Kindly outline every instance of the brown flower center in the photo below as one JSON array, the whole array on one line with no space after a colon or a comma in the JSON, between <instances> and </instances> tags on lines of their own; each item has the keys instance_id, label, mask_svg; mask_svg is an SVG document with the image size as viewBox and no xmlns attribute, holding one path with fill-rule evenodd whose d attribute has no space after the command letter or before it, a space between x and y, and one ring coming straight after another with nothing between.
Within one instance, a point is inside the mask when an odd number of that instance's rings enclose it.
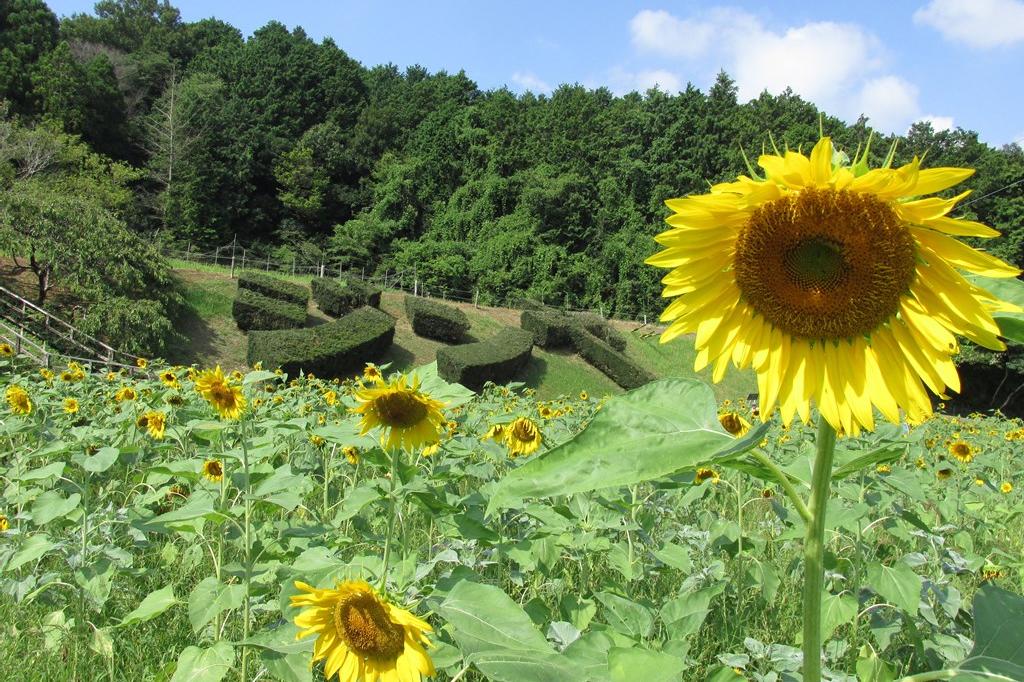
<instances>
[{"instance_id":1,"label":"brown flower center","mask_svg":"<svg viewBox=\"0 0 1024 682\"><path fill-rule=\"evenodd\" d=\"M532 442L536 437L537 433L535 428L530 422L523 420L517 420L513 426L512 431L512 437L521 442Z\"/></svg>"},{"instance_id":2,"label":"brown flower center","mask_svg":"<svg viewBox=\"0 0 1024 682\"><path fill-rule=\"evenodd\" d=\"M915 241L890 205L872 195L842 190L808 188L760 206L741 231L737 242L735 262L736 282L745 300L766 319L793 336L817 339L842 339L869 334L897 313L900 297L908 291L915 274Z\"/></svg>"},{"instance_id":3,"label":"brown flower center","mask_svg":"<svg viewBox=\"0 0 1024 682\"><path fill-rule=\"evenodd\" d=\"M402 428L406 428L416 425L426 418L427 412L426 406L412 394L407 392L394 392L381 395L374 400L374 407L380 416L380 420L385 426Z\"/></svg>"},{"instance_id":4,"label":"brown flower center","mask_svg":"<svg viewBox=\"0 0 1024 682\"><path fill-rule=\"evenodd\" d=\"M361 592L339 600L334 609L334 622L336 630L345 641L349 649L362 656L396 659L404 650L404 632L401 626L391 621L384 606L374 595L365 592Z\"/></svg>"},{"instance_id":5,"label":"brown flower center","mask_svg":"<svg viewBox=\"0 0 1024 682\"><path fill-rule=\"evenodd\" d=\"M719 416L720 423L725 430L734 436L740 434L743 430L743 425L739 416L735 413L727 413Z\"/></svg>"},{"instance_id":6,"label":"brown flower center","mask_svg":"<svg viewBox=\"0 0 1024 682\"><path fill-rule=\"evenodd\" d=\"M210 476L216 478L220 478L223 474L223 470L221 465L219 461L211 461L206 463L206 473Z\"/></svg>"}]
</instances>

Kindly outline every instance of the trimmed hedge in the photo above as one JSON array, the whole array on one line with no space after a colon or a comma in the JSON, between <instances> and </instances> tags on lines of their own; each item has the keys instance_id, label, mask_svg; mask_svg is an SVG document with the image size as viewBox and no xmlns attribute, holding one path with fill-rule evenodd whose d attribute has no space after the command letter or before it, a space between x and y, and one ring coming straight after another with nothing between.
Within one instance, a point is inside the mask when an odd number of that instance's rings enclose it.
<instances>
[{"instance_id":1,"label":"trimmed hedge","mask_svg":"<svg viewBox=\"0 0 1024 682\"><path fill-rule=\"evenodd\" d=\"M328 378L349 376L362 369L366 361L378 360L392 344L396 320L386 313L372 307L362 307L330 323L304 329L271 331L255 331L249 335L247 362L252 365L261 360L267 369L279 367L291 376L296 376L300 370Z\"/></svg>"},{"instance_id":2,"label":"trimmed hedge","mask_svg":"<svg viewBox=\"0 0 1024 682\"><path fill-rule=\"evenodd\" d=\"M306 287L257 272L242 272L238 278L238 290L247 289L271 298L277 299L305 307L308 303L309 293Z\"/></svg>"},{"instance_id":3,"label":"trimmed hedge","mask_svg":"<svg viewBox=\"0 0 1024 682\"><path fill-rule=\"evenodd\" d=\"M463 311L457 308L428 299L411 296L405 296L405 308L413 329L417 335L436 340L454 343L459 342L470 328L469 319Z\"/></svg>"},{"instance_id":4,"label":"trimmed hedge","mask_svg":"<svg viewBox=\"0 0 1024 682\"><path fill-rule=\"evenodd\" d=\"M269 297L248 289L239 288L232 306L232 314L238 327L243 331L256 330L278 330L302 327L306 320L306 307Z\"/></svg>"},{"instance_id":5,"label":"trimmed hedge","mask_svg":"<svg viewBox=\"0 0 1024 682\"><path fill-rule=\"evenodd\" d=\"M534 344L546 349L571 347L573 343L572 330L575 325L572 319L563 313L551 310L525 310L521 313L520 322L521 328L532 333Z\"/></svg>"},{"instance_id":6,"label":"trimmed hedge","mask_svg":"<svg viewBox=\"0 0 1024 682\"><path fill-rule=\"evenodd\" d=\"M355 309L365 306L379 307L382 290L378 287L367 284L356 278L346 277L344 278L316 278L311 281L311 289L314 300L323 312L336 317L341 316Z\"/></svg>"},{"instance_id":7,"label":"trimmed hedge","mask_svg":"<svg viewBox=\"0 0 1024 682\"><path fill-rule=\"evenodd\" d=\"M444 347L437 351L437 368L439 376L450 382L456 382L474 390L479 390L485 382L504 383L512 379L515 375L530 359L533 343L533 335L527 331L510 327L506 327L488 340L456 346Z\"/></svg>"},{"instance_id":8,"label":"trimmed hedge","mask_svg":"<svg viewBox=\"0 0 1024 682\"><path fill-rule=\"evenodd\" d=\"M653 381L656 377L638 365L604 341L582 327L578 326L574 329L573 336L574 345L578 353L590 364L601 371L623 388L632 389Z\"/></svg>"},{"instance_id":9,"label":"trimmed hedge","mask_svg":"<svg viewBox=\"0 0 1024 682\"><path fill-rule=\"evenodd\" d=\"M574 314L575 319L588 331L607 343L620 353L625 350L627 343L626 337L613 327L603 318L599 315L588 312Z\"/></svg>"}]
</instances>

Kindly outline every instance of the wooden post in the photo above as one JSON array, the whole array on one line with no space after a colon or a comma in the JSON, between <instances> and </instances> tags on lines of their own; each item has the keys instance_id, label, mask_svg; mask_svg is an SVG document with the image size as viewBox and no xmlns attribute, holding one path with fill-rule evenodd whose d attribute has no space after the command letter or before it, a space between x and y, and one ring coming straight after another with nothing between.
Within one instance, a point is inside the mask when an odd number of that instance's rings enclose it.
<instances>
[{"instance_id":1,"label":"wooden post","mask_svg":"<svg viewBox=\"0 0 1024 682\"><path fill-rule=\"evenodd\" d=\"M231 247L230 275L231 278L234 278L235 268L235 256L237 237L235 233Z\"/></svg>"},{"instance_id":2,"label":"wooden post","mask_svg":"<svg viewBox=\"0 0 1024 682\"><path fill-rule=\"evenodd\" d=\"M269 255L268 254L266 261L265 271L269 272L269 268L270 262Z\"/></svg>"},{"instance_id":3,"label":"wooden post","mask_svg":"<svg viewBox=\"0 0 1024 682\"><path fill-rule=\"evenodd\" d=\"M189 241L187 245L186 255L185 259L187 263L190 259L191 246L191 242Z\"/></svg>"},{"instance_id":4,"label":"wooden post","mask_svg":"<svg viewBox=\"0 0 1024 682\"><path fill-rule=\"evenodd\" d=\"M477 287L474 292L474 307L477 308L479 307L478 303L479 295L479 290Z\"/></svg>"},{"instance_id":5,"label":"wooden post","mask_svg":"<svg viewBox=\"0 0 1024 682\"><path fill-rule=\"evenodd\" d=\"M386 268L384 277L384 281L383 288L387 290L388 276L389 269L387 268Z\"/></svg>"},{"instance_id":6,"label":"wooden post","mask_svg":"<svg viewBox=\"0 0 1024 682\"><path fill-rule=\"evenodd\" d=\"M214 263L215 265L219 265L219 255L220 247L218 246L215 251Z\"/></svg>"},{"instance_id":7,"label":"wooden post","mask_svg":"<svg viewBox=\"0 0 1024 682\"><path fill-rule=\"evenodd\" d=\"M600 303L599 301L599 314L601 318L604 318L603 307L603 303Z\"/></svg>"},{"instance_id":8,"label":"wooden post","mask_svg":"<svg viewBox=\"0 0 1024 682\"><path fill-rule=\"evenodd\" d=\"M414 274L414 288L413 295L414 297L418 296L419 289L418 286L418 281Z\"/></svg>"},{"instance_id":9,"label":"wooden post","mask_svg":"<svg viewBox=\"0 0 1024 682\"><path fill-rule=\"evenodd\" d=\"M246 250L243 248L241 268L243 271L245 268L246 254Z\"/></svg>"}]
</instances>

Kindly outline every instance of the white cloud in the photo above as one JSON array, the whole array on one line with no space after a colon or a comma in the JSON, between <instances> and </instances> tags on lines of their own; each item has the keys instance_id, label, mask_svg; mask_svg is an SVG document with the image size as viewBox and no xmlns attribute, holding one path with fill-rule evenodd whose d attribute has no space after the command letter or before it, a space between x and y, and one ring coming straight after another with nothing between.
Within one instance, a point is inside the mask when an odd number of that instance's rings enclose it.
<instances>
[{"instance_id":1,"label":"white cloud","mask_svg":"<svg viewBox=\"0 0 1024 682\"><path fill-rule=\"evenodd\" d=\"M740 97L745 99L757 96L763 89L776 94L789 86L797 93L813 101L829 101L837 97L853 83L880 64L878 40L855 25L826 22L816 22L788 29L780 34L764 30L735 41L734 53L736 78Z\"/></svg>"},{"instance_id":2,"label":"white cloud","mask_svg":"<svg viewBox=\"0 0 1024 682\"><path fill-rule=\"evenodd\" d=\"M701 63L723 68L735 78L740 99L744 101L758 96L763 90L776 95L788 88L828 112L853 120L863 113L869 116L871 125L885 132L904 132L912 121L922 118L916 86L897 76L885 72L886 52L880 40L857 24L820 21L774 30L765 26L758 17L745 11L718 7L682 19L663 10L644 10L633 16L629 26L633 43L638 50L674 59L702 59ZM666 82L660 82L664 89L673 90Z\"/></svg>"},{"instance_id":3,"label":"white cloud","mask_svg":"<svg viewBox=\"0 0 1024 682\"><path fill-rule=\"evenodd\" d=\"M670 94L674 94L682 89L682 83L680 78L672 72L662 69L631 71L616 66L608 72L607 83L612 91L616 94L622 94L633 91L644 92L652 88L656 88Z\"/></svg>"},{"instance_id":4,"label":"white cloud","mask_svg":"<svg viewBox=\"0 0 1024 682\"><path fill-rule=\"evenodd\" d=\"M931 0L928 5L917 10L914 14L914 22L935 27L947 40L963 43L974 48L990 48L1009 45L1024 41L1024 3L1020 0Z\"/></svg>"},{"instance_id":5,"label":"white cloud","mask_svg":"<svg viewBox=\"0 0 1024 682\"><path fill-rule=\"evenodd\" d=\"M922 116L917 119L918 122L927 122L931 124L932 128L935 132L939 132L953 130L954 126L954 121L953 117L947 116L938 116L929 114Z\"/></svg>"},{"instance_id":6,"label":"white cloud","mask_svg":"<svg viewBox=\"0 0 1024 682\"><path fill-rule=\"evenodd\" d=\"M885 131L904 132L911 121L916 118L919 111L917 87L901 78L889 75L866 81L860 89L858 101L860 112L868 116L870 124Z\"/></svg>"},{"instance_id":7,"label":"white cloud","mask_svg":"<svg viewBox=\"0 0 1024 682\"><path fill-rule=\"evenodd\" d=\"M511 77L511 82L523 90L527 90L537 94L550 93L553 89L549 84L535 75L529 72L515 72Z\"/></svg>"}]
</instances>

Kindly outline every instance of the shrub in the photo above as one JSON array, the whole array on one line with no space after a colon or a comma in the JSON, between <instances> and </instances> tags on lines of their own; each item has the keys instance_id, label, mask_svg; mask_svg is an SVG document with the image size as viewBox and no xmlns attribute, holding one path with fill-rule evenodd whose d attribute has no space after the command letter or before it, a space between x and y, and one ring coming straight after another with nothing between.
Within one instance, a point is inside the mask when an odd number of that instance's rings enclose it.
<instances>
[{"instance_id":1,"label":"shrub","mask_svg":"<svg viewBox=\"0 0 1024 682\"><path fill-rule=\"evenodd\" d=\"M438 374L447 381L459 383L474 390L479 390L485 382L505 383L514 377L530 358L533 344L533 335L526 330L507 327L488 340L462 345L441 348L437 353L437 362Z\"/></svg>"},{"instance_id":2,"label":"shrub","mask_svg":"<svg viewBox=\"0 0 1024 682\"><path fill-rule=\"evenodd\" d=\"M255 331L249 335L247 362L251 365L261 360L266 368L279 367L293 377L300 371L326 377L346 377L360 370L366 361L377 360L392 344L395 328L395 319L376 308L362 307L330 323L304 329L272 331Z\"/></svg>"},{"instance_id":3,"label":"shrub","mask_svg":"<svg viewBox=\"0 0 1024 682\"><path fill-rule=\"evenodd\" d=\"M452 342L459 342L469 329L470 323L464 312L458 308L428 299L409 296L405 296L405 308L414 332L420 336L441 341Z\"/></svg>"},{"instance_id":4,"label":"shrub","mask_svg":"<svg viewBox=\"0 0 1024 682\"><path fill-rule=\"evenodd\" d=\"M232 313L238 327L243 331L254 330L278 330L302 327L306 320L306 308L286 301L265 296L252 290L240 288L232 305Z\"/></svg>"},{"instance_id":5,"label":"shrub","mask_svg":"<svg viewBox=\"0 0 1024 682\"><path fill-rule=\"evenodd\" d=\"M585 329L581 326L577 326L573 331L573 342L578 353L589 363L601 371L623 388L632 389L653 381L655 377L604 341Z\"/></svg>"},{"instance_id":6,"label":"shrub","mask_svg":"<svg viewBox=\"0 0 1024 682\"><path fill-rule=\"evenodd\" d=\"M552 310L524 310L521 315L520 322L521 328L532 333L534 344L546 349L571 347L572 343L572 330L574 323L572 319L563 313Z\"/></svg>"},{"instance_id":7,"label":"shrub","mask_svg":"<svg viewBox=\"0 0 1024 682\"><path fill-rule=\"evenodd\" d=\"M382 290L378 287L367 284L354 277L342 278L317 278L312 280L311 287L314 299L321 310L330 315L339 317L359 307L366 306L379 307Z\"/></svg>"},{"instance_id":8,"label":"shrub","mask_svg":"<svg viewBox=\"0 0 1024 682\"><path fill-rule=\"evenodd\" d=\"M617 351L621 352L625 350L627 343L625 336L617 330L606 320L599 315L589 312L582 312L573 315L574 319L585 329L610 345Z\"/></svg>"},{"instance_id":9,"label":"shrub","mask_svg":"<svg viewBox=\"0 0 1024 682\"><path fill-rule=\"evenodd\" d=\"M239 289L247 289L258 293L264 296L281 300L304 307L308 304L309 292L306 287L257 272L244 272L239 275L238 282Z\"/></svg>"}]
</instances>

